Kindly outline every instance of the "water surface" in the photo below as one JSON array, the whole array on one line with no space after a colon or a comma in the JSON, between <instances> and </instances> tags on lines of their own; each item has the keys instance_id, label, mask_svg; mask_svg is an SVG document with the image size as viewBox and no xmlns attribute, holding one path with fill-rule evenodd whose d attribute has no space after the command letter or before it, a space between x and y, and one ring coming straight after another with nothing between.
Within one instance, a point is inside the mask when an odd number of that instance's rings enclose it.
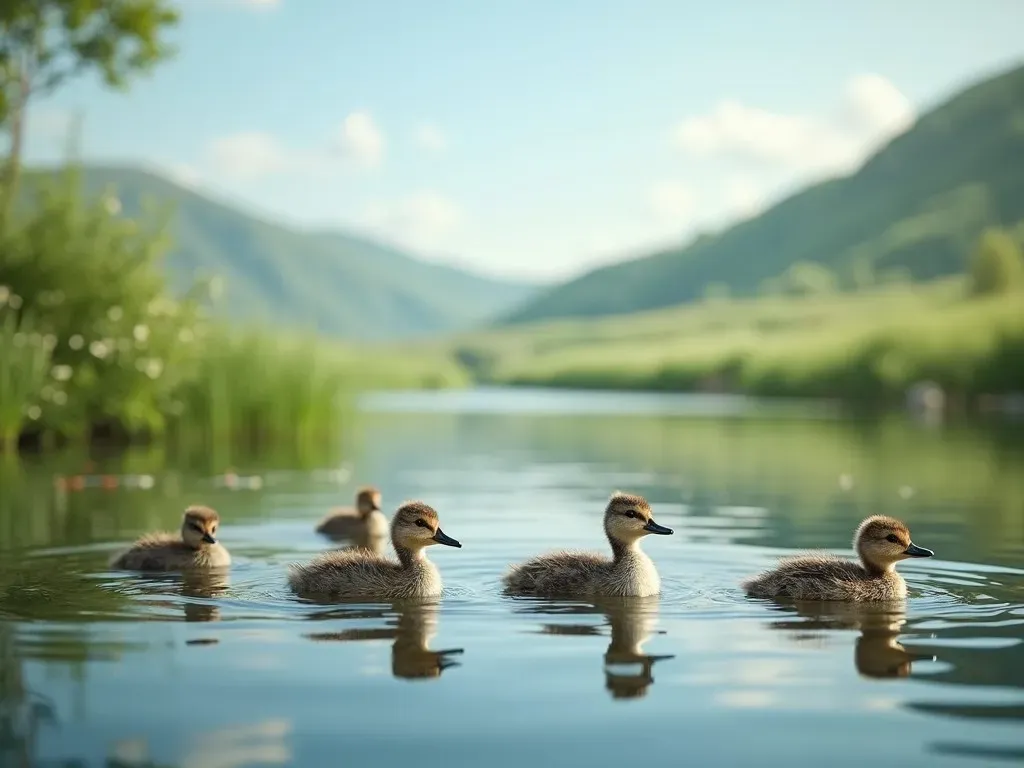
<instances>
[{"instance_id":1,"label":"water surface","mask_svg":"<svg viewBox=\"0 0 1024 768\"><path fill-rule=\"evenodd\" d=\"M1018 429L930 427L899 420L868 424L845 420L827 408L753 403L740 399L485 390L474 392L389 395L368 397L339 449L178 455L152 450L88 459L71 454L0 464L0 765L119 766L393 765L413 759L440 765L718 765L1007 765L1024 760L1024 452ZM312 532L316 519L367 481L380 485L389 509L405 498L424 498L439 510L444 529L465 546L430 550L447 583L441 601L323 606L294 599L285 588L285 566L333 546ZM599 526L603 503L616 488L644 493L675 535L645 540L664 580L661 599L591 603L504 599L497 580L508 563L554 546L605 547ZM898 515L938 557L900 565L912 592L904 609L783 605L744 598L736 583L789 550L811 546L848 552L853 527L871 512ZM235 564L227 576L141 576L106 571L108 555L146 529L176 528L184 505L198 501L217 507ZM93 479L58 482L87 469ZM242 478L217 478L231 465Z\"/></svg>"}]
</instances>

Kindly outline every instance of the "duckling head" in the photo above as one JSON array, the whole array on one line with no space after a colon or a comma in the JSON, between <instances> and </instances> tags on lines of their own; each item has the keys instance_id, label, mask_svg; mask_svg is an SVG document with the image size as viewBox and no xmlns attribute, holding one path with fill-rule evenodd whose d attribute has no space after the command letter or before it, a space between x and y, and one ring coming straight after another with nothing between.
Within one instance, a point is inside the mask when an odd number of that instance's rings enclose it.
<instances>
[{"instance_id":1,"label":"duckling head","mask_svg":"<svg viewBox=\"0 0 1024 768\"><path fill-rule=\"evenodd\" d=\"M218 543L215 536L219 523L219 516L216 511L208 507L196 505L185 510L181 532L182 538L185 544L195 549L199 549L206 545Z\"/></svg>"},{"instance_id":2,"label":"duckling head","mask_svg":"<svg viewBox=\"0 0 1024 768\"><path fill-rule=\"evenodd\" d=\"M912 541L908 527L902 522L894 518L879 515L866 518L858 528L854 540L854 547L866 567L881 571L891 570L897 562L909 558L930 557L934 555L933 551L915 545Z\"/></svg>"},{"instance_id":3,"label":"duckling head","mask_svg":"<svg viewBox=\"0 0 1024 768\"><path fill-rule=\"evenodd\" d=\"M630 544L649 534L668 535L673 534L673 530L655 523L653 513L647 501L642 496L616 491L611 497L606 508L604 522L606 533L611 540Z\"/></svg>"},{"instance_id":4,"label":"duckling head","mask_svg":"<svg viewBox=\"0 0 1024 768\"><path fill-rule=\"evenodd\" d=\"M419 501L404 502L397 510L392 523L392 539L396 547L417 551L431 545L438 544L461 548L461 543L445 534L440 527L438 514L431 506Z\"/></svg>"},{"instance_id":5,"label":"duckling head","mask_svg":"<svg viewBox=\"0 0 1024 768\"><path fill-rule=\"evenodd\" d=\"M356 496L356 508L362 517L367 517L375 511L381 511L381 493L376 487L370 486L360 488Z\"/></svg>"}]
</instances>

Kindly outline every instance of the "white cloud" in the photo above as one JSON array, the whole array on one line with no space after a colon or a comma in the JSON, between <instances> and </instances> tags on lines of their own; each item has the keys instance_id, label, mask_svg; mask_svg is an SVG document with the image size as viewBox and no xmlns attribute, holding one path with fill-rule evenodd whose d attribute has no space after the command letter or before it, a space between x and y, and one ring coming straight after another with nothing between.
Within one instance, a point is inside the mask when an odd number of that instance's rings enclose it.
<instances>
[{"instance_id":1,"label":"white cloud","mask_svg":"<svg viewBox=\"0 0 1024 768\"><path fill-rule=\"evenodd\" d=\"M429 151L437 153L444 151L447 147L447 140L445 136L435 124L425 123L417 127L415 136L417 144L421 147Z\"/></svg>"},{"instance_id":2,"label":"white cloud","mask_svg":"<svg viewBox=\"0 0 1024 768\"><path fill-rule=\"evenodd\" d=\"M763 186L751 177L739 175L728 178L725 185L725 200L729 213L742 218L749 218L759 213L764 209L766 202L766 192Z\"/></svg>"},{"instance_id":3,"label":"white cloud","mask_svg":"<svg viewBox=\"0 0 1024 768\"><path fill-rule=\"evenodd\" d=\"M878 145L911 125L914 118L913 109L906 97L889 81L877 75L857 75L846 83L838 108L825 115L778 113L730 99L719 102L709 113L686 118L675 128L674 137L677 145L693 156L727 158L775 170L785 170L804 175L812 175L852 170Z\"/></svg>"},{"instance_id":4,"label":"white cloud","mask_svg":"<svg viewBox=\"0 0 1024 768\"><path fill-rule=\"evenodd\" d=\"M676 222L683 222L691 217L695 213L697 205L697 196L690 187L683 183L676 181L662 181L653 185L650 191L650 203L653 210L659 217Z\"/></svg>"},{"instance_id":5,"label":"white cloud","mask_svg":"<svg viewBox=\"0 0 1024 768\"><path fill-rule=\"evenodd\" d=\"M350 114L344 119L338 131L337 142L344 156L360 165L367 167L376 167L383 158L385 147L385 140L383 135L368 112L358 111Z\"/></svg>"},{"instance_id":6,"label":"white cloud","mask_svg":"<svg viewBox=\"0 0 1024 768\"><path fill-rule=\"evenodd\" d=\"M310 154L288 148L271 134L260 132L242 132L212 140L208 147L207 154L212 165L220 172L238 178L252 178L289 172L309 170L314 167Z\"/></svg>"},{"instance_id":7,"label":"white cloud","mask_svg":"<svg viewBox=\"0 0 1024 768\"><path fill-rule=\"evenodd\" d=\"M854 130L860 130L887 138L904 131L913 124L915 116L914 108L907 98L890 81L876 74L864 74L853 77L847 84L845 97L847 116Z\"/></svg>"},{"instance_id":8,"label":"white cloud","mask_svg":"<svg viewBox=\"0 0 1024 768\"><path fill-rule=\"evenodd\" d=\"M383 238L403 244L416 250L431 251L445 248L462 224L465 217L460 207L453 201L438 192L424 191L396 201L375 203L367 207L362 216L363 224Z\"/></svg>"}]
</instances>

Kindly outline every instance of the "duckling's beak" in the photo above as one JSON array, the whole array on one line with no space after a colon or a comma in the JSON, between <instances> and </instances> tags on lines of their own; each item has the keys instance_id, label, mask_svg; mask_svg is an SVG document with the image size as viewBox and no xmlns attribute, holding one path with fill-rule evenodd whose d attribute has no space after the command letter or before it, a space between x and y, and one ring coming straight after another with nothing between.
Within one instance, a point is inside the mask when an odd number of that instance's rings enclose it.
<instances>
[{"instance_id":1,"label":"duckling's beak","mask_svg":"<svg viewBox=\"0 0 1024 768\"><path fill-rule=\"evenodd\" d=\"M644 530L650 533L662 535L670 535L674 533L672 529L658 524L651 518L644 527Z\"/></svg>"},{"instance_id":2,"label":"duckling's beak","mask_svg":"<svg viewBox=\"0 0 1024 768\"><path fill-rule=\"evenodd\" d=\"M935 553L928 549L917 546L911 542L907 549L905 550L904 554L910 557L932 557Z\"/></svg>"},{"instance_id":3,"label":"duckling's beak","mask_svg":"<svg viewBox=\"0 0 1024 768\"><path fill-rule=\"evenodd\" d=\"M205 542L211 544L216 544L217 540L208 532L204 532L202 539Z\"/></svg>"},{"instance_id":4,"label":"duckling's beak","mask_svg":"<svg viewBox=\"0 0 1024 768\"><path fill-rule=\"evenodd\" d=\"M458 548L462 546L460 542L448 536L439 528L438 529L432 538L437 543Z\"/></svg>"}]
</instances>

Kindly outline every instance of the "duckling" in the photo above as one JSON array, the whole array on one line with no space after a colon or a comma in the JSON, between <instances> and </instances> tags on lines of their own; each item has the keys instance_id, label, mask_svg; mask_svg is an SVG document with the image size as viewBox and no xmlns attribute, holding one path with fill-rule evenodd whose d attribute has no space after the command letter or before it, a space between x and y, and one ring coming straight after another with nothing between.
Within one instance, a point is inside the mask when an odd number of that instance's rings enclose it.
<instances>
[{"instance_id":1,"label":"duckling","mask_svg":"<svg viewBox=\"0 0 1024 768\"><path fill-rule=\"evenodd\" d=\"M219 514L209 507L194 505L185 510L179 537L169 533L153 533L142 536L130 548L116 556L111 562L111 567L117 569L149 571L160 571L183 570L191 568L217 568L230 566L231 560L228 550L216 540L215 536L219 523Z\"/></svg>"},{"instance_id":2,"label":"duckling","mask_svg":"<svg viewBox=\"0 0 1024 768\"><path fill-rule=\"evenodd\" d=\"M340 597L385 598L432 597L441 595L443 585L438 569L425 555L426 547L437 544L461 548L460 542L448 536L440 529L437 511L422 501L410 501L402 504L395 513L391 527L391 540L397 555L397 562L367 550L360 549L326 552L305 565L292 564L288 579L294 593Z\"/></svg>"},{"instance_id":3,"label":"duckling","mask_svg":"<svg viewBox=\"0 0 1024 768\"><path fill-rule=\"evenodd\" d=\"M595 553L572 551L559 551L539 556L512 567L503 578L506 593L515 595L562 596L593 595L643 597L659 594L660 578L652 561L640 548L640 540L648 534L671 535L673 530L655 523L650 505L642 496L616 491L610 498L604 513L604 529L614 556L610 560Z\"/></svg>"},{"instance_id":4,"label":"duckling","mask_svg":"<svg viewBox=\"0 0 1024 768\"><path fill-rule=\"evenodd\" d=\"M376 538L386 538L388 531L388 522L381 510L381 492L376 488L368 485L357 492L354 508L339 508L331 511L316 527L317 532L333 538L356 538L369 541Z\"/></svg>"},{"instance_id":5,"label":"duckling","mask_svg":"<svg viewBox=\"0 0 1024 768\"><path fill-rule=\"evenodd\" d=\"M862 562L858 563L824 553L815 553L782 559L776 568L744 581L741 585L750 597L785 597L802 600L869 601L888 601L905 599L907 592L906 582L895 570L896 563L910 557L931 557L935 553L912 543L909 530L903 522L887 516L876 515L867 518L859 525L854 538L854 547Z\"/></svg>"}]
</instances>

